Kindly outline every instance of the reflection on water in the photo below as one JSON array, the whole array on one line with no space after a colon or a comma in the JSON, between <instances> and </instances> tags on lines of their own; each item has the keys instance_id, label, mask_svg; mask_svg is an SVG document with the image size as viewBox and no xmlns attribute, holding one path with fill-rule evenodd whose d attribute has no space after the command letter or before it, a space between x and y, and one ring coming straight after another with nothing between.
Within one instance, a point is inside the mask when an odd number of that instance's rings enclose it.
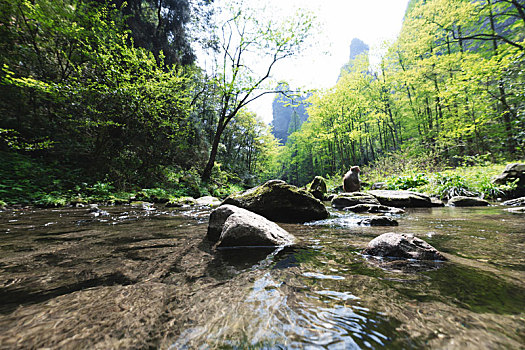
<instances>
[{"instance_id":1,"label":"reflection on water","mask_svg":"<svg viewBox=\"0 0 525 350\"><path fill-rule=\"evenodd\" d=\"M521 348L525 340L525 254L525 217L504 212L501 207L412 209L396 218L401 225L387 228L362 227L355 224L364 215L334 211L329 219L304 225L282 224L284 228L300 239L299 247L272 249L215 249L205 238L208 209L199 208L155 209L124 206L103 208L107 215L92 215L87 209L31 210L4 211L0 216L0 348L70 347L195 349L200 348L352 349L369 348ZM449 261L427 263L362 256L361 251L372 238L389 231L413 233L447 254Z\"/></svg>"}]
</instances>

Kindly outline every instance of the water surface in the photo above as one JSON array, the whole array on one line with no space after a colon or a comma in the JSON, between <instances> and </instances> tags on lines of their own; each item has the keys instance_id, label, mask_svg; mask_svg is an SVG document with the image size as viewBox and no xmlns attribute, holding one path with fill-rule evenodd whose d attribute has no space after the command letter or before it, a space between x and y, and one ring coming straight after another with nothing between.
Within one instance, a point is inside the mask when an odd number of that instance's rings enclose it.
<instances>
[{"instance_id":1,"label":"water surface","mask_svg":"<svg viewBox=\"0 0 525 350\"><path fill-rule=\"evenodd\" d=\"M281 224L302 241L298 247L285 249L234 249L217 251L204 239L210 210L190 208L146 210L129 206L102 208L108 212L97 216L85 208L7 210L0 214L0 348L137 348L192 349L197 348L254 349L465 348L521 348L525 342L525 216L505 212L502 207L414 209L396 217L399 227L374 228L355 225L361 215L332 210L330 219L306 224ZM447 262L400 261L363 256L361 252L368 242L379 234L392 231L411 233L429 242L449 258Z\"/></svg>"}]
</instances>

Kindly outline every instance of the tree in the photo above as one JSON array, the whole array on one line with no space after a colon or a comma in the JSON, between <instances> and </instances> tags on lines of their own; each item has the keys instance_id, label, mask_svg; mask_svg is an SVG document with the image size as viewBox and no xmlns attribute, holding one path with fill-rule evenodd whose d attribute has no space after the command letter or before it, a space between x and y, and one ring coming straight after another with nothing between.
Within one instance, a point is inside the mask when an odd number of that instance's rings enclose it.
<instances>
[{"instance_id":1,"label":"tree","mask_svg":"<svg viewBox=\"0 0 525 350\"><path fill-rule=\"evenodd\" d=\"M214 55L215 82L219 96L220 104L218 114L218 120L208 161L202 174L203 181L209 179L214 165L221 137L231 120L236 117L240 110L251 102L268 93L274 93L264 85L271 79L272 71L277 63L300 52L309 35L313 20L309 13L299 12L295 16L284 19L272 19L267 16L264 10L245 7L243 3L232 1L228 6L224 6L223 18L228 18L217 29L217 49Z\"/></svg>"}]
</instances>

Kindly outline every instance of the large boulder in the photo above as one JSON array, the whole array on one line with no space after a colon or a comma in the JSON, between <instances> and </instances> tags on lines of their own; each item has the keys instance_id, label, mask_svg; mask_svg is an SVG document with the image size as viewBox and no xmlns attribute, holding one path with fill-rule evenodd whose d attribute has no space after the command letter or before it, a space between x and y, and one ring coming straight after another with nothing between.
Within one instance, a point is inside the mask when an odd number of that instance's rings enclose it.
<instances>
[{"instance_id":1,"label":"large boulder","mask_svg":"<svg viewBox=\"0 0 525 350\"><path fill-rule=\"evenodd\" d=\"M270 180L262 185L240 193L233 194L224 200L223 204L229 204L243 208L261 215L270 220L281 222L302 222L325 219L330 215L323 203L315 198L309 193L285 182L280 180Z\"/></svg>"},{"instance_id":2,"label":"large boulder","mask_svg":"<svg viewBox=\"0 0 525 350\"><path fill-rule=\"evenodd\" d=\"M430 197L424 194L419 193L410 191L381 190L372 190L367 193L373 196L378 200L381 205L396 207L403 207L407 208L420 207L433 207Z\"/></svg>"},{"instance_id":3,"label":"large boulder","mask_svg":"<svg viewBox=\"0 0 525 350\"><path fill-rule=\"evenodd\" d=\"M212 211L210 215L207 233L207 237L210 241L215 242L219 240L224 224L230 215L236 212L250 212L244 209L231 205L222 205Z\"/></svg>"},{"instance_id":4,"label":"large boulder","mask_svg":"<svg viewBox=\"0 0 525 350\"><path fill-rule=\"evenodd\" d=\"M483 199L474 197L458 196L453 196L455 197L450 198L448 202L449 207L450 206L462 207L483 206L487 206L491 203Z\"/></svg>"},{"instance_id":5,"label":"large boulder","mask_svg":"<svg viewBox=\"0 0 525 350\"><path fill-rule=\"evenodd\" d=\"M332 199L331 203L332 207L338 209L342 209L348 207L350 207L361 204L365 204L380 205L379 201L373 196L365 193L359 192L345 192L339 194Z\"/></svg>"},{"instance_id":6,"label":"large boulder","mask_svg":"<svg viewBox=\"0 0 525 350\"><path fill-rule=\"evenodd\" d=\"M324 200L326 192L327 192L327 186L324 178L320 176L316 176L308 186L307 188L310 193L317 199L322 200L320 201Z\"/></svg>"},{"instance_id":7,"label":"large boulder","mask_svg":"<svg viewBox=\"0 0 525 350\"><path fill-rule=\"evenodd\" d=\"M363 252L365 254L375 256L401 258L423 260L447 260L442 254L429 244L422 240L410 234L389 232L379 236L370 241L368 245Z\"/></svg>"},{"instance_id":8,"label":"large boulder","mask_svg":"<svg viewBox=\"0 0 525 350\"><path fill-rule=\"evenodd\" d=\"M295 240L294 236L290 234L276 224L257 214L251 212L247 210L230 205L223 205L213 211L210 216L207 236L209 240L215 242L219 241L218 247L231 247L248 246L252 247L265 246L288 246L294 244Z\"/></svg>"}]
</instances>

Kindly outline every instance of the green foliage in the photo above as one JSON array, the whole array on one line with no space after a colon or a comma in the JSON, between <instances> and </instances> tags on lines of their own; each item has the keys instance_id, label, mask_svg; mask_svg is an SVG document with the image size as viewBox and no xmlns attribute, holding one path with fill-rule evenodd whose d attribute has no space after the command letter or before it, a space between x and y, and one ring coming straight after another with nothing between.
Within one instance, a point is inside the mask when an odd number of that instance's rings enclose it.
<instances>
[{"instance_id":1,"label":"green foliage","mask_svg":"<svg viewBox=\"0 0 525 350\"><path fill-rule=\"evenodd\" d=\"M425 185L429 183L429 180L425 174L421 173L409 175L403 175L389 178L386 182L387 189L392 190L411 190Z\"/></svg>"},{"instance_id":2,"label":"green foliage","mask_svg":"<svg viewBox=\"0 0 525 350\"><path fill-rule=\"evenodd\" d=\"M508 193L516 188L516 183L502 185L492 184L491 179L503 171L505 165L499 165L483 162L483 165L468 166L431 173L415 173L407 175L403 175L392 176L386 179L387 188L394 190L412 190L425 193L444 199L448 199L454 196L478 196L483 198L492 199L500 197L505 197Z\"/></svg>"},{"instance_id":3,"label":"green foliage","mask_svg":"<svg viewBox=\"0 0 525 350\"><path fill-rule=\"evenodd\" d=\"M61 2L15 0L11 2L0 2L0 115L0 150L24 155L26 160L37 163L44 176L31 175L26 178L39 179L43 184L34 186L22 177L6 177L0 189L9 203L32 203L43 194L58 197L53 191L71 194L84 200L125 200L129 195L113 196L118 191L132 191L138 188L166 188L172 196L208 194L222 187L228 192L228 180L211 186L198 179L207 158L219 120L218 113L221 100L217 88L220 79L211 79L198 68L189 64L193 59L185 27L189 22L189 13L204 5L185 1L147 2L147 9L141 1L122 2L118 0L107 2L68 0ZM238 109L240 118L229 126L226 142L229 151L219 155L219 160L227 165L230 178L237 176L246 182L254 182L267 175L273 156L275 143L265 125L253 115ZM289 54L299 35L284 38L275 27L271 32L264 31L266 41L280 44L276 50ZM248 70L238 84L252 87L242 91L249 94L254 90ZM226 94L236 94L237 90L228 90L234 85L227 85ZM142 193L147 198L165 195ZM54 202L50 197L41 203ZM155 12L162 4L163 12ZM262 31L257 25L252 30ZM132 37L139 41L136 46Z\"/></svg>"},{"instance_id":4,"label":"green foliage","mask_svg":"<svg viewBox=\"0 0 525 350\"><path fill-rule=\"evenodd\" d=\"M213 190L212 195L219 198L225 198L230 195L234 193L244 191L245 189L244 187L239 184L233 184L229 183L221 186Z\"/></svg>"},{"instance_id":5,"label":"green foliage","mask_svg":"<svg viewBox=\"0 0 525 350\"><path fill-rule=\"evenodd\" d=\"M33 202L38 206L46 208L53 207L58 207L65 206L67 203L67 199L61 193L54 191L50 193L45 193L41 195L38 199Z\"/></svg>"},{"instance_id":6,"label":"green foliage","mask_svg":"<svg viewBox=\"0 0 525 350\"><path fill-rule=\"evenodd\" d=\"M276 18L269 16L264 3L253 3L249 5L245 3L232 0L224 3L221 7L220 17L222 21L214 32L218 50L214 49L210 54L214 56L214 69L216 73L213 79L220 103L218 119L208 160L201 177L206 181L210 180L211 174L224 132L232 121L239 117L240 113L246 105L266 94L270 88L269 84L272 71L281 60L297 54L305 47L313 25L313 15L307 11L299 11L293 16L280 17Z\"/></svg>"},{"instance_id":7,"label":"green foliage","mask_svg":"<svg viewBox=\"0 0 525 350\"><path fill-rule=\"evenodd\" d=\"M515 158L525 146L523 135L525 102L524 87L525 44L524 40L525 22L521 20L524 7L509 1L429 0L411 2L405 17L402 30L396 42L388 46L378 66L371 66L366 55L351 60L346 66L348 70L332 88L316 92L309 100L308 121L290 137L280 158L281 168L280 176L295 184L306 184L313 175L345 173L352 165L363 165L363 177L377 178L411 171L440 171L463 162L469 163L478 162L477 154L491 154L486 160L492 162ZM461 183L457 189L451 187L449 191L461 193ZM399 184L405 188L412 184Z\"/></svg>"},{"instance_id":8,"label":"green foliage","mask_svg":"<svg viewBox=\"0 0 525 350\"><path fill-rule=\"evenodd\" d=\"M454 196L474 196L477 194L470 190L470 185L466 178L458 174L438 173L431 178L432 184L431 191L435 194L440 198L450 198Z\"/></svg>"}]
</instances>

